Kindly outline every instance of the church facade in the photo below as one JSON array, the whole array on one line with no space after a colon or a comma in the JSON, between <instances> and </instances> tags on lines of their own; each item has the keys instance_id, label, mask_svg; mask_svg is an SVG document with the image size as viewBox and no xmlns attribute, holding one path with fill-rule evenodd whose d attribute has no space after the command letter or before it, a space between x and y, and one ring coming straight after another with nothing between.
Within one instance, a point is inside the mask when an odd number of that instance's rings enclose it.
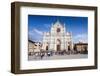
<instances>
[{"instance_id":1,"label":"church facade","mask_svg":"<svg viewBox=\"0 0 100 76\"><path fill-rule=\"evenodd\" d=\"M72 33L66 31L68 30L65 28L65 24L60 23L60 21L57 21L53 24L52 25L50 31L51 32L46 32L43 34L43 38L42 49L46 51L49 50L57 51L61 51L66 50L66 51L73 50L73 46Z\"/></svg>"}]
</instances>

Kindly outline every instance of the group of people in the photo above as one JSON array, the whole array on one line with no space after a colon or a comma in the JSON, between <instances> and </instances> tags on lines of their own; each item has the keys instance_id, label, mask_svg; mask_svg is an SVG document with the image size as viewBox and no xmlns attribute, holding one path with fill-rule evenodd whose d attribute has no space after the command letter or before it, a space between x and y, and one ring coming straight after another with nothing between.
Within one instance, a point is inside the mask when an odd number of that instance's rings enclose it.
<instances>
[{"instance_id":1,"label":"group of people","mask_svg":"<svg viewBox=\"0 0 100 76\"><path fill-rule=\"evenodd\" d=\"M78 53L83 54L84 54L73 50L68 50L68 51L64 50L63 51L56 51L55 53L54 51L40 51L40 52L33 52L32 54L30 54L30 56L34 56L34 58L40 58L40 59L43 59L43 57L49 57L54 55L60 55L61 56L62 55L78 54ZM84 53L85 54L85 53Z\"/></svg>"},{"instance_id":2,"label":"group of people","mask_svg":"<svg viewBox=\"0 0 100 76\"><path fill-rule=\"evenodd\" d=\"M36 52L33 54L35 58L38 57L42 59L43 59L44 55L45 56L49 57L53 55L53 53L51 52Z\"/></svg>"},{"instance_id":3,"label":"group of people","mask_svg":"<svg viewBox=\"0 0 100 76\"><path fill-rule=\"evenodd\" d=\"M55 51L57 52L50 51L44 52L46 51L36 52L32 55L36 58L38 58L38 57L42 59L44 58L42 57L49 57L55 55L68 55L73 53L70 51L65 52L67 51L65 50L61 51Z\"/></svg>"}]
</instances>

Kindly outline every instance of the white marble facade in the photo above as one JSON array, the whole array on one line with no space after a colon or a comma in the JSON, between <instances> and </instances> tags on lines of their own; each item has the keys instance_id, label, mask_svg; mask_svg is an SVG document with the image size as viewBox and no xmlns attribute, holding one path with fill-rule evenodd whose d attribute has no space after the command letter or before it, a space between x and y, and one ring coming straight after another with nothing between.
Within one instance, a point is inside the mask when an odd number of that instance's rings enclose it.
<instances>
[{"instance_id":1,"label":"white marble facade","mask_svg":"<svg viewBox=\"0 0 100 76\"><path fill-rule=\"evenodd\" d=\"M50 31L51 32L45 32L43 38L43 40L42 49L46 51L49 50L57 51L61 51L66 50L66 51L71 50L73 50L73 44L72 37L72 33L67 32L67 29L65 27L66 25L65 24L61 24L59 20L58 20L53 24L52 25Z\"/></svg>"}]
</instances>

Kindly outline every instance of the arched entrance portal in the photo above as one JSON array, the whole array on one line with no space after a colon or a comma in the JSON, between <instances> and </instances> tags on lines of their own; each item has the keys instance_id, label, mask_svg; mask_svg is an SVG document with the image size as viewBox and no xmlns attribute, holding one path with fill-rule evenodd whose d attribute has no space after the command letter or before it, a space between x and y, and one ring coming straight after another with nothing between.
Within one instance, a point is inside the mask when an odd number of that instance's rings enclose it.
<instances>
[{"instance_id":1,"label":"arched entrance portal","mask_svg":"<svg viewBox=\"0 0 100 76\"><path fill-rule=\"evenodd\" d=\"M48 50L48 43L47 41L46 50Z\"/></svg>"},{"instance_id":2,"label":"arched entrance portal","mask_svg":"<svg viewBox=\"0 0 100 76\"><path fill-rule=\"evenodd\" d=\"M60 51L61 50L60 45L57 45L57 51Z\"/></svg>"},{"instance_id":3,"label":"arched entrance portal","mask_svg":"<svg viewBox=\"0 0 100 76\"><path fill-rule=\"evenodd\" d=\"M48 46L46 46L46 50L48 50Z\"/></svg>"},{"instance_id":4,"label":"arched entrance portal","mask_svg":"<svg viewBox=\"0 0 100 76\"><path fill-rule=\"evenodd\" d=\"M61 42L58 38L57 40L57 46L56 47L57 51L60 51L61 49Z\"/></svg>"},{"instance_id":5,"label":"arched entrance portal","mask_svg":"<svg viewBox=\"0 0 100 76\"><path fill-rule=\"evenodd\" d=\"M69 45L68 47L68 51L70 51L71 50Z\"/></svg>"}]
</instances>

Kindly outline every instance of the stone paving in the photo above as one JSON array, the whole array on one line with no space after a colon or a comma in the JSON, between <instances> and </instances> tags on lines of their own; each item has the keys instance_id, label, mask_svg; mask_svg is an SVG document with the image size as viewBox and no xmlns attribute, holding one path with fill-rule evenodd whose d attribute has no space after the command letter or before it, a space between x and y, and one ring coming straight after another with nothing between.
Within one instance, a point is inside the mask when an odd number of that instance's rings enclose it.
<instances>
[{"instance_id":1,"label":"stone paving","mask_svg":"<svg viewBox=\"0 0 100 76\"><path fill-rule=\"evenodd\" d=\"M29 61L33 60L37 61L38 60L49 60L62 59L79 59L88 58L88 54L72 54L68 55L57 55L49 56L45 56L41 58L40 56L36 56L32 55L34 56L29 56L28 59Z\"/></svg>"}]
</instances>

